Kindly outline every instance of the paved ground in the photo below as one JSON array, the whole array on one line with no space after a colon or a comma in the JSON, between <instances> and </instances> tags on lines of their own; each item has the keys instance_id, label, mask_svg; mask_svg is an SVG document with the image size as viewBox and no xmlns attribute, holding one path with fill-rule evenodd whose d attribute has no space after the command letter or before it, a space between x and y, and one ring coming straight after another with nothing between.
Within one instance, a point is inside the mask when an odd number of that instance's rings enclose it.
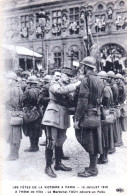
<instances>
[{"instance_id":1,"label":"paved ground","mask_svg":"<svg viewBox=\"0 0 127 195\"><path fill-rule=\"evenodd\" d=\"M49 181L53 179L44 174L45 162L44 153L45 149L42 145L40 148L39 152L34 153L24 152L24 148L25 149L30 146L29 145L29 140L28 138L23 136L23 138L21 143L20 154L19 152L20 157L18 160L14 161L4 161L2 171L3 169L3 176L5 180L27 181L44 180L48 180ZM58 171L56 180L65 180L78 181L82 179L77 177L77 173L80 171L83 171L85 166L88 166L89 162L88 157L88 155L83 149L77 141L75 137L74 129L71 127L67 132L67 137L68 137L64 145L64 153L69 156L70 156L70 160L68 161L64 161L64 164L73 168L72 172L64 172ZM127 132L123 132L123 136L124 146L117 148L116 149L116 153L109 155L109 160L108 164L104 165L98 165L99 173L100 174L96 177L91 178L87 178L87 181L100 181L104 179L105 181L112 180L118 178L120 180L126 177L127 169ZM4 160L7 156L9 152L9 144L7 144L3 139L3 145L2 149L3 153ZM43 135L40 139L40 143L42 143L45 139L44 133Z\"/></svg>"}]
</instances>

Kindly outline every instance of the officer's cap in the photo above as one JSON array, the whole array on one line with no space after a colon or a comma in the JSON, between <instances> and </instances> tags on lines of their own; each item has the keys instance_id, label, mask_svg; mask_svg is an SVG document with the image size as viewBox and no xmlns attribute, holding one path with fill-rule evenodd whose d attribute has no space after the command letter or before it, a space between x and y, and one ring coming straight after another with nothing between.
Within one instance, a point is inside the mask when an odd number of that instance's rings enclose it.
<instances>
[{"instance_id":1,"label":"officer's cap","mask_svg":"<svg viewBox=\"0 0 127 195\"><path fill-rule=\"evenodd\" d=\"M71 68L65 67L61 69L61 73L67 74L69 76L73 76L73 70Z\"/></svg>"}]
</instances>

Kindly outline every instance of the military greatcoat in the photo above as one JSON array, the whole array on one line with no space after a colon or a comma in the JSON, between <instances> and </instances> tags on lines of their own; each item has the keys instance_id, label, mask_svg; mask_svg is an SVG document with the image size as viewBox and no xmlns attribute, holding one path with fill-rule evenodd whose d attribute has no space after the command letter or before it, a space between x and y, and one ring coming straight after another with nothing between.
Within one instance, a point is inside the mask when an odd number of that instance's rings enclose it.
<instances>
[{"instance_id":1,"label":"military greatcoat","mask_svg":"<svg viewBox=\"0 0 127 195\"><path fill-rule=\"evenodd\" d=\"M103 118L102 121L102 140L103 148L112 149L114 149L114 143L113 128L113 124L107 124L103 122ZM102 103L102 104L104 107L104 109L108 109L109 110L113 105L113 94L110 86L107 82L104 88Z\"/></svg>"},{"instance_id":2,"label":"military greatcoat","mask_svg":"<svg viewBox=\"0 0 127 195\"><path fill-rule=\"evenodd\" d=\"M79 97L77 106L75 116L74 115L75 120L79 121L79 127L81 123L82 124L83 117L82 117L87 111L87 109L92 109L96 107L97 101L98 100L102 101L101 100L101 97L103 92L103 88L104 88L103 84L99 77L97 76L95 72L91 71L89 71L86 76L82 81L80 88ZM90 128L80 127L80 129L77 129L75 130L77 139L82 146L83 146L85 150L91 154L103 153L102 152L102 142L101 135L102 137L101 130L101 120L100 122L100 126L96 128Z\"/></svg>"},{"instance_id":3,"label":"military greatcoat","mask_svg":"<svg viewBox=\"0 0 127 195\"><path fill-rule=\"evenodd\" d=\"M33 109L31 108L36 107L39 113L38 102L39 88L34 86L32 86L28 88L27 89L24 93L23 96L23 106L29 109ZM41 117L39 117L36 121L28 123L29 124L24 124L23 127L23 131L26 136L32 137L36 138L34 137L40 137L42 135L41 126Z\"/></svg>"},{"instance_id":4,"label":"military greatcoat","mask_svg":"<svg viewBox=\"0 0 127 195\"><path fill-rule=\"evenodd\" d=\"M22 99L23 93L18 83L16 82L12 84L7 88L7 90L5 103L6 107L6 115L5 130L5 134L7 135L5 135L8 142L11 143L15 144L20 143L22 136L21 125L14 126L10 125L9 120L9 112L12 111L21 111L22 107Z\"/></svg>"}]
</instances>

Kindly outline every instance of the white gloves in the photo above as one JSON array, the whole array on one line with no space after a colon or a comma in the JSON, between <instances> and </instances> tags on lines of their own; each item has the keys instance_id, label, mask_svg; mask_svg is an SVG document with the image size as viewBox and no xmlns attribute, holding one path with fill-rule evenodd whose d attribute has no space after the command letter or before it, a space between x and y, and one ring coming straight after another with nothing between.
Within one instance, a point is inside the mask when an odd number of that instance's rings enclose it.
<instances>
[{"instance_id":1,"label":"white gloves","mask_svg":"<svg viewBox=\"0 0 127 195\"><path fill-rule=\"evenodd\" d=\"M76 81L78 82L74 83L75 88L77 88L79 85L80 87L81 81Z\"/></svg>"}]
</instances>

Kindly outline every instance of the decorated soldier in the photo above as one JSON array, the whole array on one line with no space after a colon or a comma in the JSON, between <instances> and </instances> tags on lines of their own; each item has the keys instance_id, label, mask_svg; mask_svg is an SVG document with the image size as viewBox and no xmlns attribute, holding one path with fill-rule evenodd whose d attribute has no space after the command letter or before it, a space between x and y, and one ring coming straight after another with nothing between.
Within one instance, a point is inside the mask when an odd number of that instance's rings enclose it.
<instances>
[{"instance_id":1,"label":"decorated soldier","mask_svg":"<svg viewBox=\"0 0 127 195\"><path fill-rule=\"evenodd\" d=\"M42 122L43 125L46 125L46 153L45 151L46 157L46 164L45 173L49 176L53 178L57 177L57 176L54 172L51 167L52 162L53 150L55 146L55 170L70 171L71 171L71 168L69 167L64 166L61 162L62 156L62 151L63 143L65 142L66 138L66 131L70 126L70 120L68 112L66 105L65 96L76 89L80 84L80 82L78 82L74 84L69 84L70 80L70 76L72 76L72 70L68 68L63 68L61 72L61 77L59 81L53 81L50 86L49 91L50 102L49 103L45 112Z\"/></svg>"},{"instance_id":2,"label":"decorated soldier","mask_svg":"<svg viewBox=\"0 0 127 195\"><path fill-rule=\"evenodd\" d=\"M77 106L76 111L74 117L74 125L76 133L76 137L79 142L85 150L89 153L90 163L89 167L85 168L85 171L78 173L79 178L80 177L85 177L96 176L98 173L97 164L97 160L98 154L102 154L104 152L102 151L101 128L100 106L102 95L103 89L104 87L102 82L95 72L94 73L94 69L96 65L96 61L94 57L89 56L85 58L84 58L81 64L84 65L84 74L86 75L84 79L82 80L79 93L79 97Z\"/></svg>"}]
</instances>

